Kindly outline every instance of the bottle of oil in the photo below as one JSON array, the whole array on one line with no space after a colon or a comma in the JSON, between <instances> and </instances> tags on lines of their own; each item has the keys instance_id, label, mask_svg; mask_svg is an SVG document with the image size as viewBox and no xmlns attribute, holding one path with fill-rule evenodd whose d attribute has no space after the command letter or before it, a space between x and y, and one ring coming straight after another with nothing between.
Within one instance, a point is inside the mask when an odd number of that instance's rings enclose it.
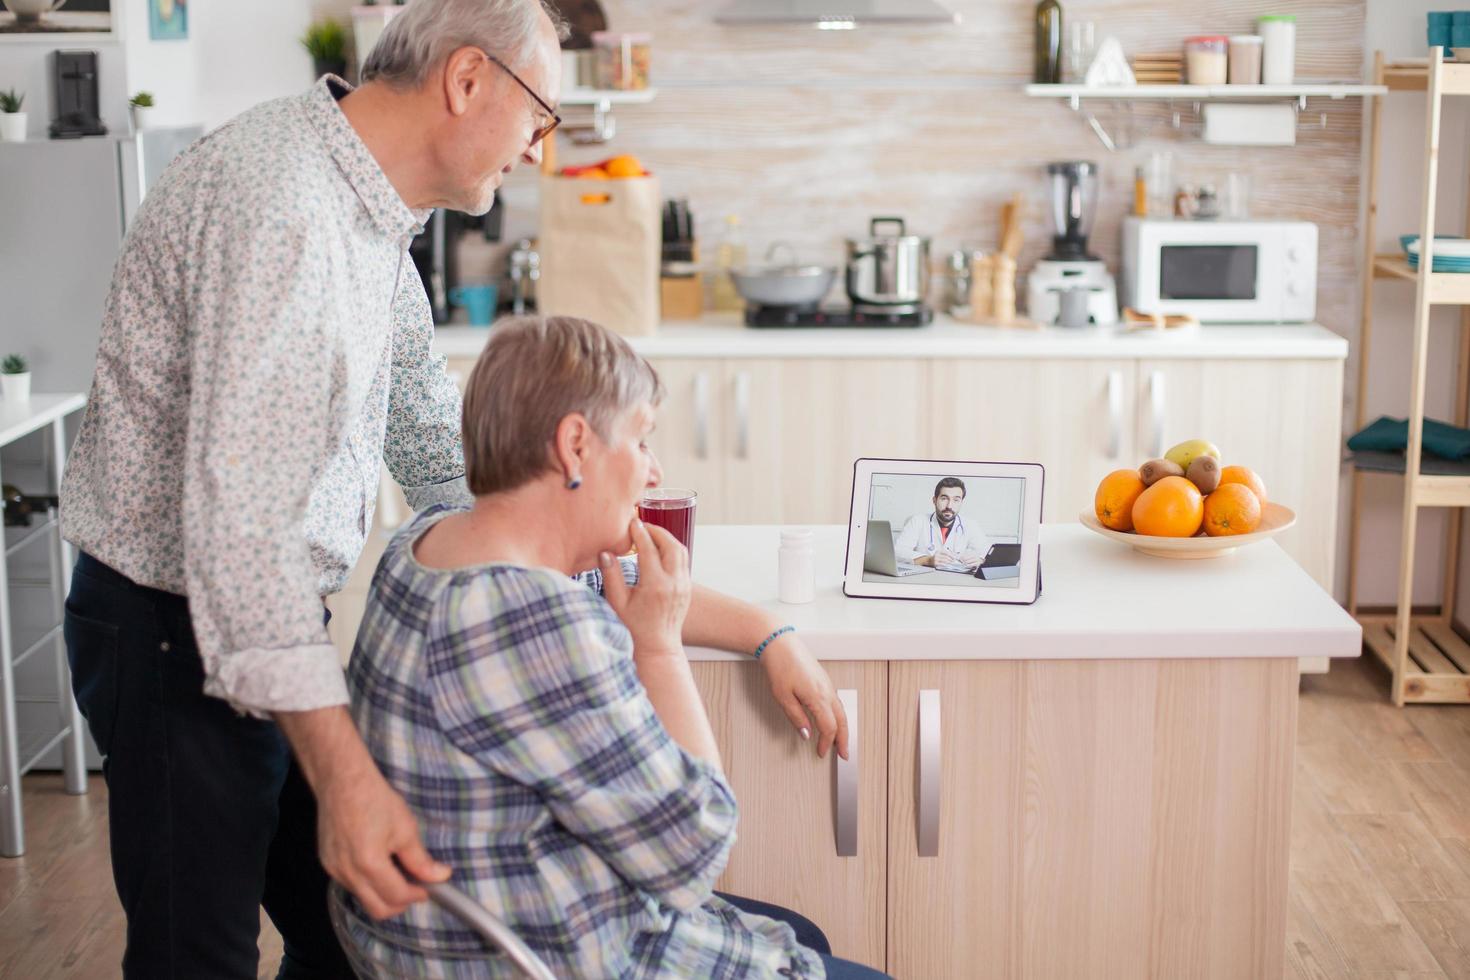
<instances>
[{"instance_id":1,"label":"bottle of oil","mask_svg":"<svg viewBox=\"0 0 1470 980\"><path fill-rule=\"evenodd\" d=\"M1063 36L1062 9L1058 0L1041 0L1036 7L1035 20L1034 83L1055 84L1062 82L1062 40Z\"/></svg>"},{"instance_id":2,"label":"bottle of oil","mask_svg":"<svg viewBox=\"0 0 1470 980\"><path fill-rule=\"evenodd\" d=\"M712 304L714 309L722 311L743 311L746 303L739 295L729 274L730 270L744 268L747 260L747 253L740 227L739 215L731 214L725 217L726 226L724 236L718 245L712 285Z\"/></svg>"}]
</instances>

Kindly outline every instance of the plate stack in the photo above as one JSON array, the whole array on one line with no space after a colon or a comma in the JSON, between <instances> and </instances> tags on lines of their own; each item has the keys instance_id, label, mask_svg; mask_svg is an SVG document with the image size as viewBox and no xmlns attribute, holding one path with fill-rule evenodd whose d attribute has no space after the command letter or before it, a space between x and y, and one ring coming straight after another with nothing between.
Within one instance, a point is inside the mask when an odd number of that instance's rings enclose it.
<instances>
[{"instance_id":1,"label":"plate stack","mask_svg":"<svg viewBox=\"0 0 1470 980\"><path fill-rule=\"evenodd\" d=\"M1183 82L1183 56L1176 52L1170 53L1139 54L1132 59L1132 69L1138 84L1160 84L1177 85Z\"/></svg>"},{"instance_id":2,"label":"plate stack","mask_svg":"<svg viewBox=\"0 0 1470 980\"><path fill-rule=\"evenodd\" d=\"M1470 273L1470 241L1456 236L1435 236L1433 273ZM1410 267L1415 270L1419 269L1420 253L1420 235L1406 235L1401 239Z\"/></svg>"}]
</instances>

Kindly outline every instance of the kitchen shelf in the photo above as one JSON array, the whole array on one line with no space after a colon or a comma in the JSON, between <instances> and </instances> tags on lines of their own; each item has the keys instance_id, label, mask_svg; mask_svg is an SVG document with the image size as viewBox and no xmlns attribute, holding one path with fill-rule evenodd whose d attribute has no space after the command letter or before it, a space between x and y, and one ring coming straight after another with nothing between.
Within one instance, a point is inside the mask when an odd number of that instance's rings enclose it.
<instances>
[{"instance_id":1,"label":"kitchen shelf","mask_svg":"<svg viewBox=\"0 0 1470 980\"><path fill-rule=\"evenodd\" d=\"M1066 99L1077 109L1081 100L1198 101L1257 99L1275 100L1288 99L1300 100L1323 97L1338 100L1347 98L1382 95L1390 89L1387 85L1325 82L1284 85L1147 85L1092 87L1080 84L1028 84L1024 92L1029 96Z\"/></svg>"},{"instance_id":2,"label":"kitchen shelf","mask_svg":"<svg viewBox=\"0 0 1470 980\"><path fill-rule=\"evenodd\" d=\"M1393 474L1402 475L1406 470L1406 457L1404 452L1374 451L1350 452L1345 461L1349 465L1362 472ZM1422 475L1441 476L1470 477L1470 460L1448 460L1425 453L1422 458L1420 471Z\"/></svg>"},{"instance_id":3,"label":"kitchen shelf","mask_svg":"<svg viewBox=\"0 0 1470 980\"><path fill-rule=\"evenodd\" d=\"M1388 254L1374 256L1373 263L1373 273L1376 278L1395 278L1412 281L1416 281L1418 277L1417 271L1409 266L1407 259L1400 255Z\"/></svg>"},{"instance_id":4,"label":"kitchen shelf","mask_svg":"<svg viewBox=\"0 0 1470 980\"><path fill-rule=\"evenodd\" d=\"M29 544L43 536L59 522L54 515L39 524L24 527L14 526L5 528L4 541L4 554L8 558Z\"/></svg>"},{"instance_id":5,"label":"kitchen shelf","mask_svg":"<svg viewBox=\"0 0 1470 980\"><path fill-rule=\"evenodd\" d=\"M653 102L659 92L655 87L639 90L607 90L576 88L564 92L560 101L560 106L632 105L643 105Z\"/></svg>"},{"instance_id":6,"label":"kitchen shelf","mask_svg":"<svg viewBox=\"0 0 1470 980\"><path fill-rule=\"evenodd\" d=\"M1081 114L1104 147L1111 152L1120 148L1120 144L1098 118L1088 103L1098 102L1127 103L1130 117L1133 104L1142 102L1189 103L1196 107L1207 102L1270 101L1292 101L1300 111L1305 109L1309 98L1325 98L1337 101L1349 98L1382 96L1389 91L1388 85L1332 82L1303 82L1290 85L1172 85L1088 86L1084 84L1028 84L1024 90L1027 97L1064 99L1072 110ZM1172 126L1180 128L1180 114L1175 112Z\"/></svg>"},{"instance_id":7,"label":"kitchen shelf","mask_svg":"<svg viewBox=\"0 0 1470 980\"><path fill-rule=\"evenodd\" d=\"M615 90L574 88L562 94L559 106L564 110L577 107L591 109L591 122L565 124L557 131L579 145L594 145L609 142L616 134L616 122L612 115L616 106L632 106L649 104L658 96L658 89L650 88L639 90ZM553 172L556 159L555 138L548 140L543 159L543 172Z\"/></svg>"},{"instance_id":8,"label":"kitchen shelf","mask_svg":"<svg viewBox=\"0 0 1470 980\"><path fill-rule=\"evenodd\" d=\"M1432 273L1429 278L1429 303L1436 305L1470 305L1470 273ZM1374 278L1393 278L1411 281L1418 281L1418 272L1402 255L1375 255L1372 265Z\"/></svg>"},{"instance_id":9,"label":"kitchen shelf","mask_svg":"<svg viewBox=\"0 0 1470 980\"><path fill-rule=\"evenodd\" d=\"M1470 692L1470 646L1443 619L1428 617L1412 617L1406 662L1402 673L1405 703L1438 703L1463 701ZM1358 617L1363 629L1364 644L1390 671L1394 670L1396 626L1389 617L1363 615Z\"/></svg>"},{"instance_id":10,"label":"kitchen shelf","mask_svg":"<svg viewBox=\"0 0 1470 980\"><path fill-rule=\"evenodd\" d=\"M1432 272L1432 266L1413 268L1405 256L1373 252L1380 179L1383 98L1375 97L1370 105L1368 133L1367 219L1362 237L1366 246L1361 307L1356 408L1358 430L1364 426L1373 322L1374 282L1383 278L1415 282L1408 421L1409 443L1405 451L1351 453L1352 487L1348 540L1347 609L1362 624L1364 643L1391 671L1391 699L1397 707L1410 702L1470 703L1470 647L1454 630L1464 508L1470 507L1470 464L1443 460L1424 453L1422 439L1432 310L1435 305L1461 305L1454 424L1470 425L1470 274ZM1403 481L1403 503L1396 606L1391 616L1360 614L1357 597L1358 558L1364 475L1368 473L1391 473ZM1381 51L1375 54L1373 78L1387 92L1422 92L1426 114L1425 178L1420 219L1420 241L1433 243L1436 229L1442 110L1446 96L1470 96L1470 63L1445 63L1442 49L1435 48L1425 64L1387 64ZM1417 515L1422 508L1449 508L1441 603L1435 616L1413 615Z\"/></svg>"},{"instance_id":11,"label":"kitchen shelf","mask_svg":"<svg viewBox=\"0 0 1470 980\"><path fill-rule=\"evenodd\" d=\"M53 507L31 516L25 526L6 527L0 535L0 787L0 857L18 857L25 853L22 775L60 744L66 792L75 795L88 792L85 746L80 714L72 694L62 626L56 624L62 617L74 551L58 532L58 514ZM36 394L21 408L0 407L0 450L38 433L44 446L37 481L53 489L61 485L68 441L68 423L87 403L82 394ZM38 656L42 662L51 657L56 672L43 671L23 682L26 687L35 682L58 708L55 728L47 718L32 718L33 730L22 729L17 705L33 696L31 691L18 691L15 667ZM38 560L19 568L12 567L11 559L24 548L46 556L44 573ZM48 627L32 624L34 603L49 606ZM19 463L22 470L33 469L31 452L16 450L7 465ZM27 612L17 620L13 616L23 605ZM54 677L54 700L47 675Z\"/></svg>"}]
</instances>

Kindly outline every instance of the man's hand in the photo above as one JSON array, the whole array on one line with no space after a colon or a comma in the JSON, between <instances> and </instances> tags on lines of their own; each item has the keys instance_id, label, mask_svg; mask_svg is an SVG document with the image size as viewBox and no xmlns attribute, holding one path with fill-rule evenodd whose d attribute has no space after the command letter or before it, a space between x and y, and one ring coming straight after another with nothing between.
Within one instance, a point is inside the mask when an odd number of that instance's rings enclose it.
<instances>
[{"instance_id":1,"label":"man's hand","mask_svg":"<svg viewBox=\"0 0 1470 980\"><path fill-rule=\"evenodd\" d=\"M413 904L428 899L427 892L415 881L438 882L447 880L451 870L433 859L421 844L417 820L404 801L375 770L357 779L334 779L325 793L319 794L318 838L320 859L327 873L352 893L371 917L381 919L398 915Z\"/></svg>"},{"instance_id":2,"label":"man's hand","mask_svg":"<svg viewBox=\"0 0 1470 980\"><path fill-rule=\"evenodd\" d=\"M822 759L835 743L839 756L846 760L848 756L848 725L845 712L827 672L796 636L788 633L773 641L761 657L773 695L793 726L807 739L813 720L818 733L817 754Z\"/></svg>"},{"instance_id":3,"label":"man's hand","mask_svg":"<svg viewBox=\"0 0 1470 980\"><path fill-rule=\"evenodd\" d=\"M912 564L925 567L934 567L935 563L934 555L922 555L914 557Z\"/></svg>"},{"instance_id":4,"label":"man's hand","mask_svg":"<svg viewBox=\"0 0 1470 980\"><path fill-rule=\"evenodd\" d=\"M276 718L287 738L317 799L319 859L327 873L351 892L371 917L380 919L398 915L412 904L428 899L427 892L414 881L437 883L449 879L451 868L434 860L421 844L417 820L404 801L380 774L344 706L311 711L277 713Z\"/></svg>"}]
</instances>

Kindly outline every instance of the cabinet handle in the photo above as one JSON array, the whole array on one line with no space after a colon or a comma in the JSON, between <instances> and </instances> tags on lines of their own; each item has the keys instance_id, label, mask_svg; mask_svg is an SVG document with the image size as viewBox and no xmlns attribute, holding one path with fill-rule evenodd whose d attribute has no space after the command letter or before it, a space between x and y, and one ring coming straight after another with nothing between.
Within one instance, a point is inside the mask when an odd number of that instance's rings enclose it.
<instances>
[{"instance_id":1,"label":"cabinet handle","mask_svg":"<svg viewBox=\"0 0 1470 980\"><path fill-rule=\"evenodd\" d=\"M1109 371L1107 383L1107 396L1110 426L1110 432L1107 454L1109 459L1117 460L1120 456L1123 424L1123 380L1121 370Z\"/></svg>"},{"instance_id":2,"label":"cabinet handle","mask_svg":"<svg viewBox=\"0 0 1470 980\"><path fill-rule=\"evenodd\" d=\"M1152 454L1154 458L1162 457L1165 450L1165 435L1164 430L1166 406L1165 401L1165 377L1162 371L1156 370L1150 373L1149 388L1153 431L1152 436L1153 447Z\"/></svg>"},{"instance_id":3,"label":"cabinet handle","mask_svg":"<svg viewBox=\"0 0 1470 980\"><path fill-rule=\"evenodd\" d=\"M736 457L742 459L749 459L750 425L750 372L741 371L736 374L734 392L736 412Z\"/></svg>"},{"instance_id":4,"label":"cabinet handle","mask_svg":"<svg viewBox=\"0 0 1470 980\"><path fill-rule=\"evenodd\" d=\"M705 460L709 458L709 422L710 398L708 374L704 371L699 371L694 378L695 440L694 450L697 459Z\"/></svg>"},{"instance_id":5,"label":"cabinet handle","mask_svg":"<svg viewBox=\"0 0 1470 980\"><path fill-rule=\"evenodd\" d=\"M936 689L925 689L919 691L919 736L918 835L918 855L922 857L937 857L939 849L940 798L942 753L940 692Z\"/></svg>"},{"instance_id":6,"label":"cabinet handle","mask_svg":"<svg viewBox=\"0 0 1470 980\"><path fill-rule=\"evenodd\" d=\"M854 857L858 852L857 834L859 801L858 797L859 733L858 697L856 689L840 689L837 693L846 715L848 724L848 760L843 760L834 750L833 755L836 767L836 822L835 831L837 856Z\"/></svg>"}]
</instances>

